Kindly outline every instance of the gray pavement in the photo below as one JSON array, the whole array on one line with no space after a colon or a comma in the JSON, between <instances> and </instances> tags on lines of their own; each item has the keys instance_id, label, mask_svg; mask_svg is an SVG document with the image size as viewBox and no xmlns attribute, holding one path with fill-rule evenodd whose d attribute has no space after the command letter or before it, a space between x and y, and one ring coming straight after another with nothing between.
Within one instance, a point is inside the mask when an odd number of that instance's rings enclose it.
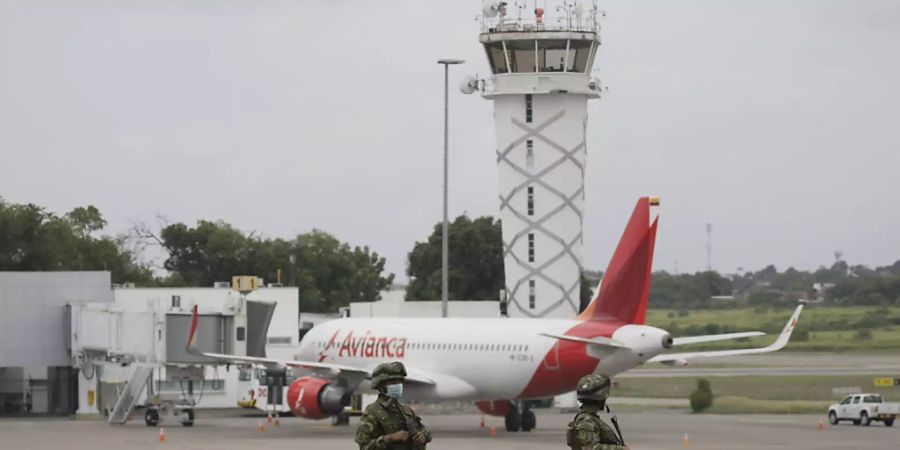
<instances>
[{"instance_id":1,"label":"gray pavement","mask_svg":"<svg viewBox=\"0 0 900 450\"><path fill-rule=\"evenodd\" d=\"M280 427L269 426L263 433L256 431L259 417L216 417L199 414L194 428L166 427L167 439L163 444L158 441L158 429L145 427L141 421L113 427L101 421L41 420L0 420L0 448L46 450L151 449L280 450L316 449L322 450L355 448L352 441L356 420L348 427L333 427L326 421L317 422L294 418L284 418ZM649 411L619 414L626 439L632 449L683 449L683 434L688 433L690 449L847 449L861 446L867 450L896 449L900 438L900 427L888 428L876 423L868 427L845 425L817 430L819 415L696 415L675 411ZM480 415L426 415L423 420L436 436L430 450L479 448L483 450L528 449L565 449L563 429L571 416L541 410L538 417L539 429L529 433L508 433L502 430L502 418L487 417L487 428L479 428ZM490 426L497 427L496 437L489 436Z\"/></svg>"}]
</instances>

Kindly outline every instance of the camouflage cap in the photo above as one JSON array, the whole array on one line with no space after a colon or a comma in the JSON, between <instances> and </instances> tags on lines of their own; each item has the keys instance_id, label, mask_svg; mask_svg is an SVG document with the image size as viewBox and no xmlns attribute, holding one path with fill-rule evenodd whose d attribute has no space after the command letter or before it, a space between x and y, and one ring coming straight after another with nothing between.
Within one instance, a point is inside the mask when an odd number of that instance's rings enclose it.
<instances>
[{"instance_id":1,"label":"camouflage cap","mask_svg":"<svg viewBox=\"0 0 900 450\"><path fill-rule=\"evenodd\" d=\"M591 374L583 377L579 382L577 389L577 398L580 400L592 400L605 401L609 396L611 383L609 378L605 376Z\"/></svg>"},{"instance_id":2,"label":"camouflage cap","mask_svg":"<svg viewBox=\"0 0 900 450\"><path fill-rule=\"evenodd\" d=\"M393 361L380 364L373 370L372 374L371 383L374 388L377 388L386 381L395 380L403 381L407 374L403 363L398 361Z\"/></svg>"}]
</instances>

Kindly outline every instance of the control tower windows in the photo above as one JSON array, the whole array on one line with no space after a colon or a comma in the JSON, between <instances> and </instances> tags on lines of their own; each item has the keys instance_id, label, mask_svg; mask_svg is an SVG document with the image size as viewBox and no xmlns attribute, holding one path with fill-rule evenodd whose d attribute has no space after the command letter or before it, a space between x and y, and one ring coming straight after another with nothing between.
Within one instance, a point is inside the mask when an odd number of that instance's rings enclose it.
<instances>
[{"instance_id":1,"label":"control tower windows","mask_svg":"<svg viewBox=\"0 0 900 450\"><path fill-rule=\"evenodd\" d=\"M533 115L533 99L531 94L525 94L525 119L526 123L532 123Z\"/></svg>"},{"instance_id":2,"label":"control tower windows","mask_svg":"<svg viewBox=\"0 0 900 450\"><path fill-rule=\"evenodd\" d=\"M536 288L535 286L536 284L534 279L530 279L532 280L529 280L529 309L534 309L536 301L535 302L536 297L535 292Z\"/></svg>"},{"instance_id":3,"label":"control tower windows","mask_svg":"<svg viewBox=\"0 0 900 450\"><path fill-rule=\"evenodd\" d=\"M534 167L534 144L533 140L526 140L526 167L528 171L533 171Z\"/></svg>"},{"instance_id":4,"label":"control tower windows","mask_svg":"<svg viewBox=\"0 0 900 450\"><path fill-rule=\"evenodd\" d=\"M537 53L538 65L540 72L565 72L568 58L567 55L568 51L568 40L539 40ZM573 61L568 64L574 64L574 57Z\"/></svg>"},{"instance_id":5,"label":"control tower windows","mask_svg":"<svg viewBox=\"0 0 900 450\"><path fill-rule=\"evenodd\" d=\"M571 40L569 44L570 52L574 52L574 61L570 60L569 64L571 65L568 69L569 71L580 72L585 72L591 57L593 41L587 41Z\"/></svg>"},{"instance_id":6,"label":"control tower windows","mask_svg":"<svg viewBox=\"0 0 900 450\"><path fill-rule=\"evenodd\" d=\"M527 210L528 216L534 216L534 189L531 185L527 189Z\"/></svg>"},{"instance_id":7,"label":"control tower windows","mask_svg":"<svg viewBox=\"0 0 900 450\"><path fill-rule=\"evenodd\" d=\"M510 64L512 67L512 72L519 73L528 73L535 72L536 64L535 55L536 57L536 41L532 40L522 40L520 41L507 41L506 46L510 59Z\"/></svg>"},{"instance_id":8,"label":"control tower windows","mask_svg":"<svg viewBox=\"0 0 900 450\"><path fill-rule=\"evenodd\" d=\"M533 263L535 259L535 252L534 233L529 233L528 236L528 262Z\"/></svg>"},{"instance_id":9,"label":"control tower windows","mask_svg":"<svg viewBox=\"0 0 900 450\"><path fill-rule=\"evenodd\" d=\"M485 44L485 48L491 68L493 73L509 73L503 42L496 42Z\"/></svg>"}]
</instances>

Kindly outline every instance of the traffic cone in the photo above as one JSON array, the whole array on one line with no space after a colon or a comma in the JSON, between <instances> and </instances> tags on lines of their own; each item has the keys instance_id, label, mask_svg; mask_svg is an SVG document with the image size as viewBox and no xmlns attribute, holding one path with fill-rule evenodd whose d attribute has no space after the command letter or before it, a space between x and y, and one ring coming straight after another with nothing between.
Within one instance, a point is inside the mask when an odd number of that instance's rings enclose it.
<instances>
[{"instance_id":1,"label":"traffic cone","mask_svg":"<svg viewBox=\"0 0 900 450\"><path fill-rule=\"evenodd\" d=\"M492 437L496 437L497 434L496 427L492 426L490 429L489 435Z\"/></svg>"},{"instance_id":2,"label":"traffic cone","mask_svg":"<svg viewBox=\"0 0 900 450\"><path fill-rule=\"evenodd\" d=\"M273 417L271 412L270 411L267 415L267 421L269 424L273 423Z\"/></svg>"},{"instance_id":3,"label":"traffic cone","mask_svg":"<svg viewBox=\"0 0 900 450\"><path fill-rule=\"evenodd\" d=\"M480 426L481 428L485 428L485 420L484 416L482 416L480 422Z\"/></svg>"},{"instance_id":4,"label":"traffic cone","mask_svg":"<svg viewBox=\"0 0 900 450\"><path fill-rule=\"evenodd\" d=\"M278 416L277 415L274 419L274 425L276 426L280 426L280 417Z\"/></svg>"},{"instance_id":5,"label":"traffic cone","mask_svg":"<svg viewBox=\"0 0 900 450\"><path fill-rule=\"evenodd\" d=\"M817 428L820 432L821 431L825 430L825 425L823 420L820 420L817 426Z\"/></svg>"},{"instance_id":6,"label":"traffic cone","mask_svg":"<svg viewBox=\"0 0 900 450\"><path fill-rule=\"evenodd\" d=\"M683 442L682 440L683 448L688 448L689 446L689 437L688 433L685 433L683 437Z\"/></svg>"},{"instance_id":7,"label":"traffic cone","mask_svg":"<svg viewBox=\"0 0 900 450\"><path fill-rule=\"evenodd\" d=\"M257 429L258 432L264 432L265 430L265 426L263 422L264 421L259 421Z\"/></svg>"},{"instance_id":8,"label":"traffic cone","mask_svg":"<svg viewBox=\"0 0 900 450\"><path fill-rule=\"evenodd\" d=\"M159 442L165 442L166 440L166 436L164 428L161 427L159 430Z\"/></svg>"}]
</instances>

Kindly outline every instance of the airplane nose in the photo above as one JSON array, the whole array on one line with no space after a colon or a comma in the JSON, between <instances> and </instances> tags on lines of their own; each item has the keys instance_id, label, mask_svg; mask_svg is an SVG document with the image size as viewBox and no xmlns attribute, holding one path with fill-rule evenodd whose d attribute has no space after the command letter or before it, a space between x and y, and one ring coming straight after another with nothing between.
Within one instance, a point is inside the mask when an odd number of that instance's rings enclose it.
<instances>
[{"instance_id":1,"label":"airplane nose","mask_svg":"<svg viewBox=\"0 0 900 450\"><path fill-rule=\"evenodd\" d=\"M668 349L672 348L673 344L673 339L671 335L669 334L664 334L662 338L662 347L666 349Z\"/></svg>"}]
</instances>

